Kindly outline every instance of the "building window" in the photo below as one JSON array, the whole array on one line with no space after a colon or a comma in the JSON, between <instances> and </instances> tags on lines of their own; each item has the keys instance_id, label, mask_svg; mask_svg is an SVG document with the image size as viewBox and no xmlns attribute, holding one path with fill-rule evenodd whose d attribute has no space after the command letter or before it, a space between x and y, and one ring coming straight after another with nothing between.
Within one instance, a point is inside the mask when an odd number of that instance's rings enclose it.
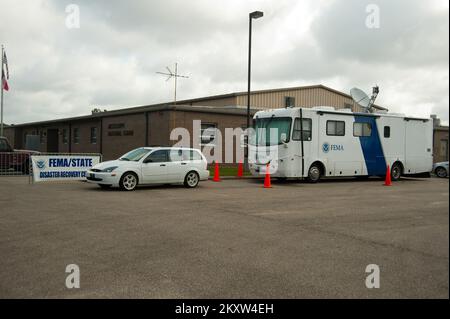
<instances>
[{"instance_id":1,"label":"building window","mask_svg":"<svg viewBox=\"0 0 450 319\"><path fill-rule=\"evenodd\" d=\"M73 131L73 140L74 144L79 144L80 140L80 137L79 128L74 128Z\"/></svg>"},{"instance_id":2,"label":"building window","mask_svg":"<svg viewBox=\"0 0 450 319\"><path fill-rule=\"evenodd\" d=\"M216 136L217 126L216 124L207 123L203 123L202 122L201 127L200 144L203 145L209 144L210 145L214 145Z\"/></svg>"},{"instance_id":3,"label":"building window","mask_svg":"<svg viewBox=\"0 0 450 319\"><path fill-rule=\"evenodd\" d=\"M294 126L292 135L292 139L298 141L302 140L305 141L311 141L312 139L312 120L307 118L303 118L303 124L302 122L303 130L303 135L301 131L300 118L296 118L294 122Z\"/></svg>"},{"instance_id":4,"label":"building window","mask_svg":"<svg viewBox=\"0 0 450 319\"><path fill-rule=\"evenodd\" d=\"M132 136L134 135L134 131L132 130L124 130L123 132L123 136Z\"/></svg>"},{"instance_id":5,"label":"building window","mask_svg":"<svg viewBox=\"0 0 450 319\"><path fill-rule=\"evenodd\" d=\"M390 130L390 126L384 126L384 137L386 138L390 138L390 134L391 134Z\"/></svg>"},{"instance_id":6,"label":"building window","mask_svg":"<svg viewBox=\"0 0 450 319\"><path fill-rule=\"evenodd\" d=\"M90 143L92 144L96 144L97 142L97 127L91 127L90 132Z\"/></svg>"},{"instance_id":7,"label":"building window","mask_svg":"<svg viewBox=\"0 0 450 319\"><path fill-rule=\"evenodd\" d=\"M367 137L371 136L372 131L372 127L370 123L359 122L355 122L353 125L353 135L356 137Z\"/></svg>"},{"instance_id":8,"label":"building window","mask_svg":"<svg viewBox=\"0 0 450 319\"><path fill-rule=\"evenodd\" d=\"M329 136L345 136L345 122L343 121L330 121L332 120L328 121L327 120L326 133Z\"/></svg>"},{"instance_id":9,"label":"building window","mask_svg":"<svg viewBox=\"0 0 450 319\"><path fill-rule=\"evenodd\" d=\"M122 136L122 131L109 131L108 134L108 136Z\"/></svg>"},{"instance_id":10,"label":"building window","mask_svg":"<svg viewBox=\"0 0 450 319\"><path fill-rule=\"evenodd\" d=\"M108 125L108 129L121 129L125 127L125 124L123 123L113 123Z\"/></svg>"},{"instance_id":11,"label":"building window","mask_svg":"<svg viewBox=\"0 0 450 319\"><path fill-rule=\"evenodd\" d=\"M45 132L44 130L40 130L39 135L39 139L41 144L44 144L45 142Z\"/></svg>"},{"instance_id":12,"label":"building window","mask_svg":"<svg viewBox=\"0 0 450 319\"><path fill-rule=\"evenodd\" d=\"M68 131L65 127L62 131L62 140L63 144L68 144Z\"/></svg>"},{"instance_id":13,"label":"building window","mask_svg":"<svg viewBox=\"0 0 450 319\"><path fill-rule=\"evenodd\" d=\"M294 97L286 96L284 98L285 105L286 109L288 107L294 107L295 105L295 99Z\"/></svg>"}]
</instances>

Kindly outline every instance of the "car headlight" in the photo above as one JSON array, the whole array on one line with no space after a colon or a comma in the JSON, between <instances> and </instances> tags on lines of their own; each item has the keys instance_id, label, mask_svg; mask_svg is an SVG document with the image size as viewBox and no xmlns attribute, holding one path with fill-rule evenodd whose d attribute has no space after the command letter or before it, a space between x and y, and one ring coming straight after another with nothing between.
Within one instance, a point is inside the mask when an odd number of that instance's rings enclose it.
<instances>
[{"instance_id":1,"label":"car headlight","mask_svg":"<svg viewBox=\"0 0 450 319\"><path fill-rule=\"evenodd\" d=\"M116 166L112 166L114 167L109 167L102 170L102 172L106 172L108 173L113 171L118 167Z\"/></svg>"}]
</instances>

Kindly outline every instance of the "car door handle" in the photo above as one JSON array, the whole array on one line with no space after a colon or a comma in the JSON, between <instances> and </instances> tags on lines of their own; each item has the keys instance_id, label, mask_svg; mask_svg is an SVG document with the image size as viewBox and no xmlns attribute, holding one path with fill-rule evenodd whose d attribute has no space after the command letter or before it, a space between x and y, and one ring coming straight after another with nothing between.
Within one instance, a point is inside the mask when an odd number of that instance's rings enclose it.
<instances>
[{"instance_id":1,"label":"car door handle","mask_svg":"<svg viewBox=\"0 0 450 319\"><path fill-rule=\"evenodd\" d=\"M166 164L160 164L160 166L166 166Z\"/></svg>"},{"instance_id":2,"label":"car door handle","mask_svg":"<svg viewBox=\"0 0 450 319\"><path fill-rule=\"evenodd\" d=\"M181 165L187 165L187 163L182 162Z\"/></svg>"}]
</instances>

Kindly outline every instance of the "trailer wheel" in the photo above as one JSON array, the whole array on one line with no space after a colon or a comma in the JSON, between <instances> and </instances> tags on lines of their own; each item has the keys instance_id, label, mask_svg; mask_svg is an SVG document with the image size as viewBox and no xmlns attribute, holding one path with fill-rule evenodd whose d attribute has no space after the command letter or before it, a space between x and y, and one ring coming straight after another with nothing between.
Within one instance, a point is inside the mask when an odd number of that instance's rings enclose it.
<instances>
[{"instance_id":1,"label":"trailer wheel","mask_svg":"<svg viewBox=\"0 0 450 319\"><path fill-rule=\"evenodd\" d=\"M391 170L391 180L393 181L397 181L401 178L402 172L402 167L400 163L397 162L393 164Z\"/></svg>"},{"instance_id":2,"label":"trailer wheel","mask_svg":"<svg viewBox=\"0 0 450 319\"><path fill-rule=\"evenodd\" d=\"M317 164L313 164L310 168L308 172L308 175L307 180L312 183L316 183L320 180L321 174L321 167Z\"/></svg>"}]
</instances>

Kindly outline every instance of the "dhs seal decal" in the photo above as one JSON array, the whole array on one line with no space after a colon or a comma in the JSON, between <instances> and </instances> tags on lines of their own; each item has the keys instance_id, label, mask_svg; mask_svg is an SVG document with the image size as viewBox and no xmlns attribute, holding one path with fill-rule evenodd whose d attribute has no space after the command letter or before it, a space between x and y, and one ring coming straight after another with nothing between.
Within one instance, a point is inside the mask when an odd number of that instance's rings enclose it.
<instances>
[{"instance_id":1,"label":"dhs seal decal","mask_svg":"<svg viewBox=\"0 0 450 319\"><path fill-rule=\"evenodd\" d=\"M38 160L36 163L37 167L42 170L43 169L47 166L46 165L45 160Z\"/></svg>"},{"instance_id":2,"label":"dhs seal decal","mask_svg":"<svg viewBox=\"0 0 450 319\"><path fill-rule=\"evenodd\" d=\"M322 146L322 151L325 153L329 153L330 151L334 152L335 151L344 151L344 145L340 144L329 144L328 142L324 142Z\"/></svg>"}]
</instances>

